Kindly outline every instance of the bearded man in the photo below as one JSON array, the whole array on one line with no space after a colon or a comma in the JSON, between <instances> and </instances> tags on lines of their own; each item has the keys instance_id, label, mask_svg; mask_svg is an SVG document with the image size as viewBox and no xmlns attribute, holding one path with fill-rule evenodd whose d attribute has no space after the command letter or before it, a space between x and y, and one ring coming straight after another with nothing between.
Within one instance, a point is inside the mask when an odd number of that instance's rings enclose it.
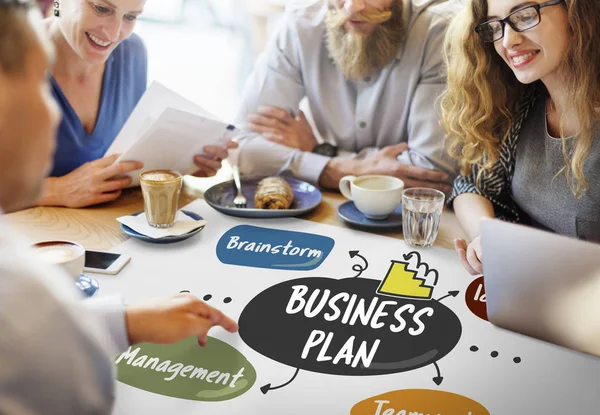
<instances>
[{"instance_id":1,"label":"bearded man","mask_svg":"<svg viewBox=\"0 0 600 415\"><path fill-rule=\"evenodd\" d=\"M442 56L443 38L449 21L460 6L457 0L320 0L308 6L289 5L276 34L259 60L245 88L241 109L237 121L244 131L239 137L241 144L238 164L243 174L252 176L280 174L286 172L324 188L337 188L339 180L346 175L382 174L395 176L404 180L406 187L429 187L448 192L457 167L443 149L444 135L439 125L439 113L436 100L446 85ZM302 99L307 99L312 117L311 123L299 108Z\"/></svg>"}]
</instances>

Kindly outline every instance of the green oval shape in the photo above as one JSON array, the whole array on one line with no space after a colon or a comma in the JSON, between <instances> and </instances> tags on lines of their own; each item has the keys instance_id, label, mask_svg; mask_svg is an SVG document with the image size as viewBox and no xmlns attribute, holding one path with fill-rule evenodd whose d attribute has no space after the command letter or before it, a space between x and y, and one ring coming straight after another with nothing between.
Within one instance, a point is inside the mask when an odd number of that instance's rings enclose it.
<instances>
[{"instance_id":1,"label":"green oval shape","mask_svg":"<svg viewBox=\"0 0 600 415\"><path fill-rule=\"evenodd\" d=\"M208 336L206 347L199 347L196 337L191 337L181 342L169 345L141 344L131 347L116 359L119 381L126 384L146 391L171 397L199 401L225 401L240 396L252 387L256 379L256 371L247 359L238 351L227 343Z\"/></svg>"}]
</instances>

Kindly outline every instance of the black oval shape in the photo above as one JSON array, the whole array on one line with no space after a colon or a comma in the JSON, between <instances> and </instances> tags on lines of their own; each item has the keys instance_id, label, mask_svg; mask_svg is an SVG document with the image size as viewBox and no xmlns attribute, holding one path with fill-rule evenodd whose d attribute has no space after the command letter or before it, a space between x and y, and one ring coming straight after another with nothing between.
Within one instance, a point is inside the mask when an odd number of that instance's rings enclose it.
<instances>
[{"instance_id":1,"label":"black oval shape","mask_svg":"<svg viewBox=\"0 0 600 415\"><path fill-rule=\"evenodd\" d=\"M260 354L283 364L309 371L327 374L361 376L404 372L428 365L447 355L457 344L461 337L462 327L459 319L448 307L434 300L428 301L385 296L376 293L381 281L359 278L338 280L327 278L303 278L284 282L266 289L250 301L241 314L239 321L239 334L245 343ZM357 303L363 298L367 309L377 298L376 310L383 301L394 301L396 305L390 304L385 310L389 314L378 321L385 325L377 329L371 327L372 318L366 326L359 320L353 325L341 323L348 302L336 302L342 316L334 321L327 321L323 315L334 312L329 303L332 297L342 293L358 296ZM346 364L347 360L316 360L321 347L315 346L302 358L303 351L314 330L333 334L327 350L322 356L334 358L351 336L355 336L353 351L357 351L364 341L366 352L374 350L376 340L381 340L370 363L364 359L351 359L351 364ZM309 287L304 299L308 300L315 290L320 290L317 305L327 289L331 292L324 308L316 317L309 318L304 315L305 309L295 314L287 314L286 308L296 287ZM418 330L419 326L412 317L428 307L434 312L430 317L423 315L420 319L426 326L422 334L414 336L409 333L409 329ZM406 328L396 334L389 329L390 325L399 326L394 313L404 305L414 312L403 312L400 317L406 321ZM319 346L328 343L325 336Z\"/></svg>"}]
</instances>

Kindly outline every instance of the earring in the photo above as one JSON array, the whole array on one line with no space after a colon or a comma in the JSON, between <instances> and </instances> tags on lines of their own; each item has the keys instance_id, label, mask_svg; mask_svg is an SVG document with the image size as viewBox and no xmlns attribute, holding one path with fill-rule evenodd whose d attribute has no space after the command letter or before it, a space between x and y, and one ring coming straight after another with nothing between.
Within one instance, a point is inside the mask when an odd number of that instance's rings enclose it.
<instances>
[{"instance_id":1,"label":"earring","mask_svg":"<svg viewBox=\"0 0 600 415\"><path fill-rule=\"evenodd\" d=\"M54 15L54 16L58 17L60 16L59 3L60 2L56 1L55 0L53 9Z\"/></svg>"}]
</instances>

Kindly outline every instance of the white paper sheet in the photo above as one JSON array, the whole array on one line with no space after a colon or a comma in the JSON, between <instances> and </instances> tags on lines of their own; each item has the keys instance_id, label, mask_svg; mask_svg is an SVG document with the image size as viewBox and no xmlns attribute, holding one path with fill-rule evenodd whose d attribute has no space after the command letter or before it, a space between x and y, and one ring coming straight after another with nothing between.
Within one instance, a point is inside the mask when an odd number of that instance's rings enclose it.
<instances>
[{"instance_id":1,"label":"white paper sheet","mask_svg":"<svg viewBox=\"0 0 600 415\"><path fill-rule=\"evenodd\" d=\"M122 154L117 161L135 160L144 163L143 171L154 169L169 169L178 171L183 174L192 173L195 169L192 157L196 154L202 154L203 147L209 145L223 146L233 137L232 126L219 120L199 106L170 90L157 82L153 82L139 102L115 140L105 155ZM129 174L133 179L132 186L138 186L140 170Z\"/></svg>"},{"instance_id":2,"label":"white paper sheet","mask_svg":"<svg viewBox=\"0 0 600 415\"><path fill-rule=\"evenodd\" d=\"M100 297L118 293L130 304L187 290L201 299L208 294L207 304L218 308L237 321L251 302L264 304L267 310L283 315L289 297L282 299L278 304L265 303L257 296L289 280L329 278L354 281L354 265L369 265L359 279L383 280L394 261L403 261L406 254L416 250L429 268L438 270L440 278L432 300L461 321L461 339L454 349L436 364L413 370L374 376L340 376L286 366L252 348L240 334L230 334L219 328L211 329L209 336L225 344L214 349L198 348L197 353L170 352L147 357L172 358L172 364L185 362L196 356L209 365L213 356L219 359L226 347L239 352L257 371L256 381L246 393L211 402L185 399L164 393L177 381L189 381L180 376L168 382L173 373L161 373L152 392L139 385L157 371L132 366L135 359L143 360L144 349L128 365L125 358L119 365L147 372L128 385L122 379L116 386L115 415L209 414L214 415L244 414L249 415L281 414L292 415L392 414L469 415L457 402L463 397L480 403L488 410L471 409L471 415L599 414L600 398L597 385L600 378L600 359L572 351L498 328L473 314L468 307L467 292L475 280L466 272L454 251L434 247L413 250L402 240L294 218L278 219L250 219L227 216L213 209L202 199L184 207L208 220L208 226L196 236L176 244L163 245L144 243L132 238L116 248L116 252L131 256L132 262L116 277L99 275ZM318 269L299 272L227 264L218 257L218 245L227 249L232 229L252 224L268 232L292 231L331 238L336 242L332 251ZM293 316L304 323L284 331L284 326L265 326L265 336L276 345L292 330L319 329L316 322L319 317L305 317L304 309ZM325 341L306 358L315 360L319 351L325 356L337 353L343 342L333 349ZM422 396L418 399L387 398L392 391L414 392ZM446 339L449 332L446 326L428 327L435 339ZM580 319L593 318L593 303L589 303ZM268 383L281 388L264 393L259 389ZM370 403L368 409L352 410L354 406L366 400ZM198 391L204 390L202 379L194 379L193 386ZM364 326L365 332L380 333L386 329ZM349 251L360 250L360 257L350 258ZM437 373L443 378L440 385L433 382ZM447 297L447 292L459 290L457 297ZM364 339L356 336L355 351ZM423 394L441 394L437 397L423 398ZM390 401L378 411L378 402ZM398 343L399 362L403 343ZM429 405L435 402L438 406L434 412ZM523 360L518 364L513 360L516 356ZM255 328L245 326L246 334ZM454 394L451 401L444 393Z\"/></svg>"}]
</instances>

